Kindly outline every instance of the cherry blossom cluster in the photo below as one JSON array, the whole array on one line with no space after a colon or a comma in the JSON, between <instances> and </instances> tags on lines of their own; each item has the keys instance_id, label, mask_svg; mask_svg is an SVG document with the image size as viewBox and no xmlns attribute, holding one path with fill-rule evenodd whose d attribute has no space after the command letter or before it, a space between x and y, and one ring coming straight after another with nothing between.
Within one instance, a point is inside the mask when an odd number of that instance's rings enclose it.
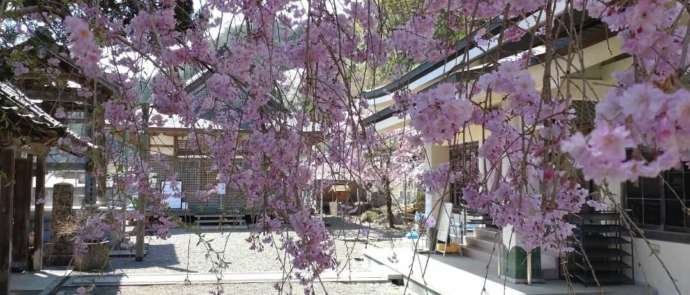
<instances>
[{"instance_id":1,"label":"cherry blossom cluster","mask_svg":"<svg viewBox=\"0 0 690 295\"><path fill-rule=\"evenodd\" d=\"M455 136L465 125L471 117L474 108L471 102L463 97L459 96L455 87L452 83L443 83L432 89L412 95L403 99L398 99L398 107L402 109L406 109L411 118L411 124L419 134L422 140L426 143L440 143L446 141L452 141Z\"/></svg>"},{"instance_id":2,"label":"cherry blossom cluster","mask_svg":"<svg viewBox=\"0 0 690 295\"><path fill-rule=\"evenodd\" d=\"M683 161L687 161L690 148L690 135L687 126L690 109L690 92L682 89L666 93L652 83L641 83L611 91L606 99L597 105L597 126L588 136L578 133L561 143L561 149L571 155L586 177L601 183L608 181L613 183L645 177L654 177L662 171L676 167Z\"/></svg>"},{"instance_id":3,"label":"cherry blossom cluster","mask_svg":"<svg viewBox=\"0 0 690 295\"><path fill-rule=\"evenodd\" d=\"M298 274L299 278L306 283L315 280L314 276L318 276L324 270L332 269L336 266L336 262L333 256L334 252L334 243L323 222L315 222L315 218L308 209L291 214L289 218L289 223L291 227L297 234L300 239L295 239L287 238L285 247L288 253L292 255L293 259L293 263L298 270L304 270Z\"/></svg>"},{"instance_id":4,"label":"cherry blossom cluster","mask_svg":"<svg viewBox=\"0 0 690 295\"><path fill-rule=\"evenodd\" d=\"M63 23L69 34L69 48L72 56L81 68L85 76L94 77L100 73L99 62L101 58L101 48L96 44L94 34L86 21L78 17L69 16L65 18Z\"/></svg>"},{"instance_id":5,"label":"cherry blossom cluster","mask_svg":"<svg viewBox=\"0 0 690 295\"><path fill-rule=\"evenodd\" d=\"M586 177L601 183L607 182L615 183L640 177L654 177L662 171L676 167L683 161L687 161L688 142L687 121L689 93L676 82L678 70L684 68L687 54L682 41L687 27L675 24L681 12L681 4L674 1L663 1L643 0L624 6L612 3L589 3L585 7L590 14L597 15L613 30L619 31L624 41L622 49L638 58L640 62L632 68L617 74L618 84L597 107L596 127L588 136L578 133L562 143L562 150L570 154L577 166L581 168Z\"/></svg>"},{"instance_id":6,"label":"cherry blossom cluster","mask_svg":"<svg viewBox=\"0 0 690 295\"><path fill-rule=\"evenodd\" d=\"M447 184L455 182L460 176L458 172L450 170L450 165L447 163L445 163L434 169L429 169L423 172L418 176L419 182L426 191L432 193L443 195L447 192Z\"/></svg>"},{"instance_id":7,"label":"cherry blossom cluster","mask_svg":"<svg viewBox=\"0 0 690 295\"><path fill-rule=\"evenodd\" d=\"M612 31L619 32L619 36L624 40L621 49L639 58L640 62L638 69L653 80L663 80L674 74L682 62L687 60L687 51L683 57L683 38L686 34L687 26L677 24L678 19L681 15L683 8L682 2L670 0L642 0L631 2L601 1L575 1L575 7L585 10L591 15L600 19L607 24Z\"/></svg>"}]
</instances>

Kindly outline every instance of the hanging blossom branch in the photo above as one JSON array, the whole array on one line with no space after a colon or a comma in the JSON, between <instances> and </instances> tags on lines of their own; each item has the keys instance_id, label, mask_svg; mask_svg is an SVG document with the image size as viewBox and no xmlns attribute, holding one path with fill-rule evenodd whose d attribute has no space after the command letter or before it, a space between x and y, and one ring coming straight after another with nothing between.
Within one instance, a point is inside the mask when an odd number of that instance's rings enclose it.
<instances>
[{"instance_id":1,"label":"hanging blossom branch","mask_svg":"<svg viewBox=\"0 0 690 295\"><path fill-rule=\"evenodd\" d=\"M257 230L250 239L252 245L277 242L265 237L291 229L296 235L281 235L282 248L290 255L290 269L298 274L308 291L323 271L336 268L332 238L321 220L313 217L303 192L315 184L317 167L331 167L330 171L349 171L356 179L381 178L401 159L371 160L373 152L392 147L389 138L364 123L369 102L360 94L376 80L377 70L402 59L411 63L438 62L455 53L462 57L465 72L477 71L478 77L443 83L423 93L405 89L396 92L396 106L403 117L409 116L413 131L402 136L407 143L420 150L423 145L455 143L459 133L469 134L472 126L482 127L482 135L471 135L483 143L479 149L484 175L464 184L463 199L470 208L490 214L497 226L511 225L527 250L539 247L558 252L570 251L567 241L573 229L564 216L579 212L586 203L598 209L604 205L589 199L577 171L600 185L653 176L689 160L690 96L683 83L687 69L688 25L680 23L687 11L685 2L666 0L608 1L534 1L422 0L395 15L376 1L279 0L261 1L211 0L187 12L175 1L136 1L128 7L99 6L89 1L74 1L58 13L51 7L26 8L14 0L3 13L31 25L22 33L30 37L41 23L52 27L86 77L108 80L117 85L118 93L104 105L109 135L119 140L120 148L109 157L118 169L114 182L121 192L151 195L151 210L165 221L156 231L164 238L170 225L160 192L151 189L148 179L152 166L146 150L132 157L126 151L128 143L145 144L149 122L161 122L161 117L146 118L140 109L144 103L164 114L179 116L187 127L212 114L214 127L195 129L191 136L213 161L213 172L232 189L246 196L248 206L260 212ZM593 129L588 135L577 131L569 82L559 81L563 75L585 70L583 62L575 58L583 48L576 17L582 13L602 22L623 41L620 49L635 60L629 69L616 74L618 83L597 106ZM456 53L454 46L459 36L469 36L472 45L487 53L478 72L468 48ZM220 24L227 13L234 19L224 41L212 40L208 29ZM186 77L192 74L206 75L204 93L189 93ZM438 192L447 192L451 177L426 177ZM476 27L497 21L505 26L497 37ZM512 52L505 45L524 40L531 45L522 52ZM547 67L540 77L533 77L529 70L537 59ZM513 19L532 18L540 25L526 30ZM14 63L15 75L26 74L29 63ZM570 40L565 49L558 47L562 38ZM399 168L411 173L418 164ZM403 15L401 23L387 23ZM144 80L142 72L147 72L154 77Z\"/></svg>"}]
</instances>

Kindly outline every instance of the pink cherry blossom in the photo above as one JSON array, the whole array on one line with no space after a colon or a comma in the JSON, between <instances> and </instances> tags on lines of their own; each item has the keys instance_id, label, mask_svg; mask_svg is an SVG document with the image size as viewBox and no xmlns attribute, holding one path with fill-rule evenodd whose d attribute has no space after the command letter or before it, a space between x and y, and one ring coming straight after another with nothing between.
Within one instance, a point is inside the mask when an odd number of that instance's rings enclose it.
<instances>
[{"instance_id":1,"label":"pink cherry blossom","mask_svg":"<svg viewBox=\"0 0 690 295\"><path fill-rule=\"evenodd\" d=\"M594 130L589 137L589 144L593 155L600 156L613 161L621 161L625 160L626 148L630 148L634 145L629 132L624 127L620 126L613 128L603 125Z\"/></svg>"},{"instance_id":2,"label":"pink cherry blossom","mask_svg":"<svg viewBox=\"0 0 690 295\"><path fill-rule=\"evenodd\" d=\"M470 118L473 110L473 105L467 100L458 96L454 85L450 83L445 83L437 86L433 89L411 96L406 99L408 106L398 106L401 108L409 107L408 111L412 120L412 125L419 133L423 141L437 143L452 139L465 125Z\"/></svg>"},{"instance_id":3,"label":"pink cherry blossom","mask_svg":"<svg viewBox=\"0 0 690 295\"><path fill-rule=\"evenodd\" d=\"M101 58L101 48L96 44L94 34L90 29L88 23L82 19L77 17L67 16L63 23L69 33L70 44L69 48L72 56L80 67L85 75L90 77L94 77L98 75L100 71L98 63Z\"/></svg>"}]
</instances>

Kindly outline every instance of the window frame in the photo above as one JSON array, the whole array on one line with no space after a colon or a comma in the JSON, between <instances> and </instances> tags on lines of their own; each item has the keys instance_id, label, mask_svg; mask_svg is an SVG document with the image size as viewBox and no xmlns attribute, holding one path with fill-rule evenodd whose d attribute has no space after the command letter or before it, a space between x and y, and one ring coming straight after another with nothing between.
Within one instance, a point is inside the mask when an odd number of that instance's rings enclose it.
<instances>
[{"instance_id":1,"label":"window frame","mask_svg":"<svg viewBox=\"0 0 690 295\"><path fill-rule=\"evenodd\" d=\"M673 196L667 196L667 192L671 190L671 185L669 181L669 174L674 173L678 173L678 171L669 170L663 172L658 176L654 178L658 181L661 188L659 198L650 200L659 201L659 224L650 224L643 222L646 214L642 213L643 223L633 220L638 227L643 230L646 237L650 239L673 242L690 244L690 217L685 211L684 220L685 226L667 225L667 201L672 200L680 201ZM626 181L621 184L621 204L625 211L629 213L633 210L630 207L630 200L642 200L642 205L643 211L647 206L645 203L644 190L641 197L630 197L628 187L632 182ZM684 165L682 169L683 187L686 191L679 193L685 198L681 199L687 204L690 200L690 189L686 188L686 177L690 179L690 170ZM639 183L642 178L638 178Z\"/></svg>"},{"instance_id":2,"label":"window frame","mask_svg":"<svg viewBox=\"0 0 690 295\"><path fill-rule=\"evenodd\" d=\"M450 145L449 148L449 170L454 171L458 170L464 171L464 166L457 167L458 162L466 163L470 163L470 165L475 165L476 173L475 177L479 177L479 141L471 141ZM451 201L453 204L454 211L458 211L465 206L462 201L462 192L456 191L458 187L461 187L465 185L466 179L462 179L452 183L450 183L449 193ZM460 157L454 157L456 152ZM470 158L465 158L468 154Z\"/></svg>"}]
</instances>

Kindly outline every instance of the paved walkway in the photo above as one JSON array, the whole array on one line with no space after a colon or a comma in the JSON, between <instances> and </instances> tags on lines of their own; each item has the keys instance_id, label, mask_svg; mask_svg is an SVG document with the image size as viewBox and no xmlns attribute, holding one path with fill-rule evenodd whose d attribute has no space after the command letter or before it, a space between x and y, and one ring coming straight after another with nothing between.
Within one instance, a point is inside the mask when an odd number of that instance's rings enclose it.
<instances>
[{"instance_id":1,"label":"paved walkway","mask_svg":"<svg viewBox=\"0 0 690 295\"><path fill-rule=\"evenodd\" d=\"M28 273L12 273L10 276L10 280L11 292L18 294L39 294L43 291L53 289L60 284L63 280L71 271L66 270L43 270L43 271Z\"/></svg>"},{"instance_id":2,"label":"paved walkway","mask_svg":"<svg viewBox=\"0 0 690 295\"><path fill-rule=\"evenodd\" d=\"M547 281L544 283L528 285L524 284L511 284L499 278L495 272L491 271L487 274L487 262L461 256L445 256L433 254L431 256L424 254L413 255L412 247L406 248L396 248L394 251L372 248L365 251L365 256L401 274L407 278L412 267L411 280L419 285L424 286L440 294L494 294L517 295L565 295L569 294L594 295L645 295L652 294L649 288L635 285L613 286L600 288L592 287L587 288L580 284L569 286L562 280ZM389 259L394 252L397 260ZM486 293L482 293L482 288L486 288Z\"/></svg>"}]
</instances>

